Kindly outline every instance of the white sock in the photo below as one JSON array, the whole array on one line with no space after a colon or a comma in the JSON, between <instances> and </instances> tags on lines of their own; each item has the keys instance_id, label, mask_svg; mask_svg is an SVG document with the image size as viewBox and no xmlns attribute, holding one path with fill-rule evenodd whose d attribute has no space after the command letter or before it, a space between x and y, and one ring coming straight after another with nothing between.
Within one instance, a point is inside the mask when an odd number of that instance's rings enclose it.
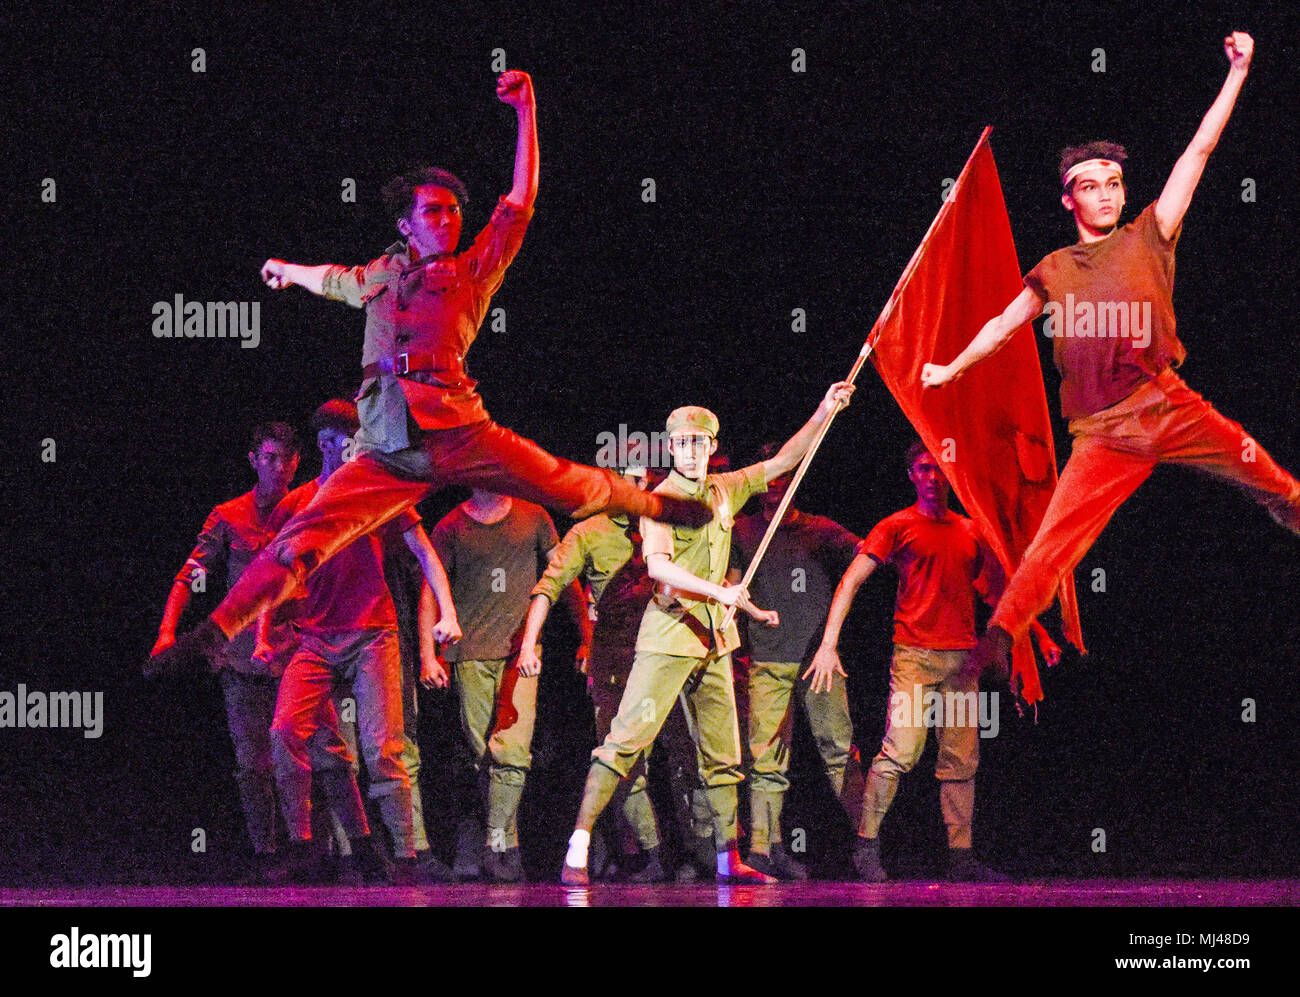
<instances>
[{"instance_id":1,"label":"white sock","mask_svg":"<svg viewBox=\"0 0 1300 997\"><path fill-rule=\"evenodd\" d=\"M734 849L726 851L718 852L716 856L716 870L718 875L723 876L731 875L735 870L741 864L738 851Z\"/></svg>"},{"instance_id":2,"label":"white sock","mask_svg":"<svg viewBox=\"0 0 1300 997\"><path fill-rule=\"evenodd\" d=\"M574 830L569 840L568 848L565 859L565 865L574 868L586 868L588 861L588 850L590 839L590 832L579 828Z\"/></svg>"}]
</instances>

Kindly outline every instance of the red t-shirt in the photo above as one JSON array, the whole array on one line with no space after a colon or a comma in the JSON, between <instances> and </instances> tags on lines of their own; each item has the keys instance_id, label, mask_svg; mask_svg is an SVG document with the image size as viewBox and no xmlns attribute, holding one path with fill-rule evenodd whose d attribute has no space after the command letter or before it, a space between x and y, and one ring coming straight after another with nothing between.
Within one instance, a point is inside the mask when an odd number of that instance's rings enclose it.
<instances>
[{"instance_id":1,"label":"red t-shirt","mask_svg":"<svg viewBox=\"0 0 1300 997\"><path fill-rule=\"evenodd\" d=\"M414 508L408 508L392 521L369 535L358 538L315 570L307 579L305 596L298 601L291 625L300 632L332 633L365 629L397 629L397 619L391 595L384 580L383 563L384 544L402 543L401 534L422 523ZM313 498L319 485L314 480L293 493L300 494L300 508Z\"/></svg>"},{"instance_id":2,"label":"red t-shirt","mask_svg":"<svg viewBox=\"0 0 1300 997\"><path fill-rule=\"evenodd\" d=\"M859 547L859 553L895 567L899 575L895 614L894 640L897 644L936 650L970 649L975 646L974 584L987 558L992 559L971 520L948 509L939 521L925 516L916 505L881 520Z\"/></svg>"}]
</instances>

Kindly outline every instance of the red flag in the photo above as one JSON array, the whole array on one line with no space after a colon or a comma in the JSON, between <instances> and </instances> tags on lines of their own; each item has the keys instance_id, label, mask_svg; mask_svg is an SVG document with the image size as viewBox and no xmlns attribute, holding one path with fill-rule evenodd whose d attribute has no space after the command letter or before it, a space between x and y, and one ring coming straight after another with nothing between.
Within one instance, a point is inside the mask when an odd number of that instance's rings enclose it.
<instances>
[{"instance_id":1,"label":"red flag","mask_svg":"<svg viewBox=\"0 0 1300 997\"><path fill-rule=\"evenodd\" d=\"M1022 291L1021 273L986 129L868 338L877 371L926 445L942 463L953 490L1010 575L1036 532L1058 479L1045 389L1032 326L1025 324L1000 351L940 390L923 390L919 375L925 362L949 363L981 328ZM1012 685L1030 705L1043 698L1035 661L1026 638L1013 650ZM1058 591L1066 638L1084 651L1073 579L1067 575Z\"/></svg>"}]
</instances>

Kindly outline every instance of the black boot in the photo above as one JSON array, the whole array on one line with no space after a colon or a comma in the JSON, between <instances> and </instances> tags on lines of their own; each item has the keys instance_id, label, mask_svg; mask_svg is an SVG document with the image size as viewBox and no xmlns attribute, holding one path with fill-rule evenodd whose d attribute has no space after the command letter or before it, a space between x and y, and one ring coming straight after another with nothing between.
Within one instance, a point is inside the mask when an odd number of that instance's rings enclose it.
<instances>
[{"instance_id":1,"label":"black boot","mask_svg":"<svg viewBox=\"0 0 1300 997\"><path fill-rule=\"evenodd\" d=\"M518 845L501 850L485 847L482 856L482 865L483 873L491 882L500 884L522 882L524 878L521 855Z\"/></svg>"},{"instance_id":2,"label":"black boot","mask_svg":"<svg viewBox=\"0 0 1300 997\"><path fill-rule=\"evenodd\" d=\"M642 867L628 877L628 882L644 884L665 882L669 878L662 864L659 846L645 851L645 862Z\"/></svg>"},{"instance_id":3,"label":"black boot","mask_svg":"<svg viewBox=\"0 0 1300 997\"><path fill-rule=\"evenodd\" d=\"M272 885L312 885L326 882L323 866L323 855L313 839L292 841L285 850L283 856L268 873L268 882Z\"/></svg>"},{"instance_id":4,"label":"black boot","mask_svg":"<svg viewBox=\"0 0 1300 997\"><path fill-rule=\"evenodd\" d=\"M1010 877L979 862L974 856L971 848L949 848L949 879L959 882L996 883L1011 883Z\"/></svg>"},{"instance_id":5,"label":"black boot","mask_svg":"<svg viewBox=\"0 0 1300 997\"><path fill-rule=\"evenodd\" d=\"M706 836L691 834L687 844L684 860L676 871L676 882L685 883L700 881L712 882L716 874L716 852L712 835Z\"/></svg>"},{"instance_id":6,"label":"black boot","mask_svg":"<svg viewBox=\"0 0 1300 997\"><path fill-rule=\"evenodd\" d=\"M478 880L483 875L479 856L482 831L479 821L470 817L461 820L457 826L457 840L456 851L452 869L455 880L462 882Z\"/></svg>"},{"instance_id":7,"label":"black boot","mask_svg":"<svg viewBox=\"0 0 1300 997\"><path fill-rule=\"evenodd\" d=\"M882 883L888 881L888 877L881 863L878 838L865 838L859 836L852 856L854 865L859 881L874 883Z\"/></svg>"},{"instance_id":8,"label":"black boot","mask_svg":"<svg viewBox=\"0 0 1300 997\"><path fill-rule=\"evenodd\" d=\"M805 866L791 857L785 850L782 842L771 842L769 853L765 854L760 852L751 852L747 863L754 869L784 881L806 881L810 876Z\"/></svg>"},{"instance_id":9,"label":"black boot","mask_svg":"<svg viewBox=\"0 0 1300 997\"><path fill-rule=\"evenodd\" d=\"M395 874L390 860L380 852L374 841L373 836L357 837L351 841L352 854L341 861L341 878L354 885L388 885L394 882Z\"/></svg>"},{"instance_id":10,"label":"black boot","mask_svg":"<svg viewBox=\"0 0 1300 997\"><path fill-rule=\"evenodd\" d=\"M417 886L451 882L453 878L451 870L444 864L435 859L422 859L421 855L428 856L427 852L408 858L398 858L393 861L393 884L401 886Z\"/></svg>"},{"instance_id":11,"label":"black boot","mask_svg":"<svg viewBox=\"0 0 1300 997\"><path fill-rule=\"evenodd\" d=\"M205 620L194 630L178 638L170 648L147 659L142 668L144 677L150 679L183 674L194 674L217 670L220 651L229 643L228 639L210 618Z\"/></svg>"}]
</instances>

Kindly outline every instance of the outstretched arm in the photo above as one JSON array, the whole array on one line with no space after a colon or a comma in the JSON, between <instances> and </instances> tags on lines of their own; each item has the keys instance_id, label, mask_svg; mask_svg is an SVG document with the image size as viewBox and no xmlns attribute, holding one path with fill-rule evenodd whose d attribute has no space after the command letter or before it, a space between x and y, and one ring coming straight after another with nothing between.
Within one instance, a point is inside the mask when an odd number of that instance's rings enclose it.
<instances>
[{"instance_id":1,"label":"outstretched arm","mask_svg":"<svg viewBox=\"0 0 1300 997\"><path fill-rule=\"evenodd\" d=\"M539 158L535 98L530 77L526 72L511 70L500 75L497 84L497 96L515 109L518 121L518 131L512 190L506 200L516 207L527 210L532 208L537 193L539 180Z\"/></svg>"},{"instance_id":2,"label":"outstretched arm","mask_svg":"<svg viewBox=\"0 0 1300 997\"><path fill-rule=\"evenodd\" d=\"M855 387L845 380L832 385L807 423L792 437L787 441L775 455L763 462L766 480L770 482L793 470L799 463L811 445L820 427L836 409L838 402L847 405Z\"/></svg>"},{"instance_id":3,"label":"outstretched arm","mask_svg":"<svg viewBox=\"0 0 1300 997\"><path fill-rule=\"evenodd\" d=\"M988 321L960 354L948 365L926 363L922 369L921 380L923 387L937 387L957 379L970 367L986 359L1001 349L1021 326L1037 317L1043 309L1044 301L1032 288L1025 287L1000 315Z\"/></svg>"},{"instance_id":4,"label":"outstretched arm","mask_svg":"<svg viewBox=\"0 0 1300 997\"><path fill-rule=\"evenodd\" d=\"M811 688L813 692L830 691L833 681L833 674L846 675L839 658L837 647L842 626L858 590L877 568L877 561L865 554L857 554L837 586L829 611L822 640L810 666L802 677L806 679L812 677Z\"/></svg>"},{"instance_id":5,"label":"outstretched arm","mask_svg":"<svg viewBox=\"0 0 1300 997\"><path fill-rule=\"evenodd\" d=\"M1189 145L1176 163L1156 204L1155 215L1162 237L1169 240L1179 227L1211 153L1215 148L1235 105L1236 100L1247 75L1253 51L1253 39L1247 33L1235 32L1224 40L1225 51L1230 63L1230 68L1220 92L1203 119Z\"/></svg>"},{"instance_id":6,"label":"outstretched arm","mask_svg":"<svg viewBox=\"0 0 1300 997\"><path fill-rule=\"evenodd\" d=\"M276 291L297 285L317 295L323 295L323 283L326 272L331 268L331 264L313 265L299 265L276 259L267 259L261 270L261 277L268 286Z\"/></svg>"}]
</instances>

